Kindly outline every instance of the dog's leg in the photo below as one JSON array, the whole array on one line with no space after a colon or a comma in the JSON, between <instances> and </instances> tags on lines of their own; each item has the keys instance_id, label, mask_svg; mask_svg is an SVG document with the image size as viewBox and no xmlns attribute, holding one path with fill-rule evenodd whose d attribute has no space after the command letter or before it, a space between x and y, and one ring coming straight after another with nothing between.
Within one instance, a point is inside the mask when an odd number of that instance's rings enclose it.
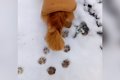
<instances>
[{"instance_id":1,"label":"dog's leg","mask_svg":"<svg viewBox=\"0 0 120 80\"><path fill-rule=\"evenodd\" d=\"M48 45L51 49L56 51L61 50L64 48L64 40L63 40L61 35L62 29L64 25L65 21L65 16L64 12L57 12L49 14L48 21L48 31L46 37L46 41Z\"/></svg>"},{"instance_id":2,"label":"dog's leg","mask_svg":"<svg viewBox=\"0 0 120 80\"><path fill-rule=\"evenodd\" d=\"M56 51L61 50L64 48L64 42L61 35L58 30L55 30L55 29L51 27L50 30L49 28L46 36L46 41L48 45L48 47L52 48L51 49ZM50 26L49 25L49 27L50 27Z\"/></svg>"}]
</instances>

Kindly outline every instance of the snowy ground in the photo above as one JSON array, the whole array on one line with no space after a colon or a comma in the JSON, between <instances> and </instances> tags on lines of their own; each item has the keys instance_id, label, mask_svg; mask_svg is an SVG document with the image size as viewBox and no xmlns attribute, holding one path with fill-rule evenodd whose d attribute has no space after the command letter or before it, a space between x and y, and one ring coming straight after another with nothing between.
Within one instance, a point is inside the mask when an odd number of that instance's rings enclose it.
<instances>
[{"instance_id":1,"label":"snowy ground","mask_svg":"<svg viewBox=\"0 0 120 80\"><path fill-rule=\"evenodd\" d=\"M76 0L77 2L77 8L75 12L75 18L72 25L70 29L65 29L65 31L69 31L68 37L64 38L66 45L69 45L70 50L69 48L67 53L65 49L64 51L55 52L49 49L44 51L44 48L48 46L47 45L44 39L46 33L47 27L46 25L41 18L40 14L43 1L44 0L18 0L18 63L19 71L18 80L102 80L102 70L103 72L102 63L102 13L102 4L101 0ZM73 37L77 30L76 31L76 26L78 26L84 21L89 29L89 30L87 35L84 35L80 32L75 39ZM53 71L49 73L53 73L52 75L48 74L48 71L51 66ZM43 61L39 61L41 57ZM87 33L86 29L85 32ZM68 61L63 61L66 60Z\"/></svg>"}]
</instances>

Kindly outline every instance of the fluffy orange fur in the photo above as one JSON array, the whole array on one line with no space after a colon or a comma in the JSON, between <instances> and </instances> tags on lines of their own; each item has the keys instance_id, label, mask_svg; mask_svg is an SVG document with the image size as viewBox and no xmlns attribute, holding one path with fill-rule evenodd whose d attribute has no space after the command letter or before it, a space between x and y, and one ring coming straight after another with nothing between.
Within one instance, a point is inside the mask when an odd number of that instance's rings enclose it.
<instances>
[{"instance_id":1,"label":"fluffy orange fur","mask_svg":"<svg viewBox=\"0 0 120 80\"><path fill-rule=\"evenodd\" d=\"M64 12L58 11L59 12L54 12L49 14L47 19L48 29L46 37L46 41L48 45L48 47L52 48L51 49L56 51L61 50L64 48L64 41L61 35L62 30L64 26L69 27L71 26L71 22L73 18L74 17L70 17L68 20L69 13L68 12Z\"/></svg>"}]
</instances>

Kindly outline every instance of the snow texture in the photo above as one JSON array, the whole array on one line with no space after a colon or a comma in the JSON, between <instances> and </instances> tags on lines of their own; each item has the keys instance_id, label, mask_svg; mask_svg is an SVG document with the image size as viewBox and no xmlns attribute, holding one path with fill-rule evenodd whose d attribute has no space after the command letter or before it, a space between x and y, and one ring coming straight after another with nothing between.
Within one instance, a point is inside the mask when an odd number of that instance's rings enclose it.
<instances>
[{"instance_id":1,"label":"snow texture","mask_svg":"<svg viewBox=\"0 0 120 80\"><path fill-rule=\"evenodd\" d=\"M102 35L101 37L102 31L102 26L103 28L102 21L102 1L100 0L76 0L77 4L77 7L74 13L75 14L75 18L70 29L63 29L66 31L64 37L65 42L66 46L65 45L65 50L57 52L53 51L47 47L47 45L44 39L46 34L47 27L45 23L43 21L40 15L41 15L41 10L43 2L43 0L18 0L18 66L20 70L19 71L18 80L102 80L102 70L103 72L102 63ZM81 22L85 22L86 26L81 27ZM74 36L77 32L77 35L74 39ZM101 34L98 33L100 32Z\"/></svg>"}]
</instances>

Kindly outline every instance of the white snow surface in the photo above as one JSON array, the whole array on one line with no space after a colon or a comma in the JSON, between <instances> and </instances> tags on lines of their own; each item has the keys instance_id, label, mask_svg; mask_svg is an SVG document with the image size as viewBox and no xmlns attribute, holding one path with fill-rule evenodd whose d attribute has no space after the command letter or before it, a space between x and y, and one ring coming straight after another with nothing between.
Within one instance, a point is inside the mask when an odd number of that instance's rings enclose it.
<instances>
[{"instance_id":1,"label":"white snow surface","mask_svg":"<svg viewBox=\"0 0 120 80\"><path fill-rule=\"evenodd\" d=\"M101 51L100 47L102 44L102 37L101 37L95 33L98 31L102 31L102 28L97 26L96 23L96 19L88 13L85 9L83 5L84 4L84 0L76 0L77 4L77 8L74 13L75 14L75 18L72 25L70 29L68 29L70 33L68 37L64 39L66 45L70 45L71 49L67 54L63 51L56 52L51 50L48 54L44 54L43 49L48 46L47 45L44 39L46 34L47 27L40 15L41 15L41 10L43 2L43 0L18 0L18 67L22 67L24 71L23 72L23 73L18 75L18 80L102 80L102 70L103 72L102 63L102 49ZM85 35L79 34L74 40L73 36L75 32L75 28L74 25L79 25L82 21L86 22L90 30L88 35L84 36ZM98 5L98 0L86 0L86 3L89 4L93 5L94 8L102 23L102 3ZM47 71L48 67L49 67L53 65L56 69L56 73L53 75L49 75ZM64 60L67 59L70 61L70 66L69 64L68 68L63 68L61 65L62 61ZM38 61L40 57L45 57L47 60L45 64L39 65Z\"/></svg>"}]
</instances>

